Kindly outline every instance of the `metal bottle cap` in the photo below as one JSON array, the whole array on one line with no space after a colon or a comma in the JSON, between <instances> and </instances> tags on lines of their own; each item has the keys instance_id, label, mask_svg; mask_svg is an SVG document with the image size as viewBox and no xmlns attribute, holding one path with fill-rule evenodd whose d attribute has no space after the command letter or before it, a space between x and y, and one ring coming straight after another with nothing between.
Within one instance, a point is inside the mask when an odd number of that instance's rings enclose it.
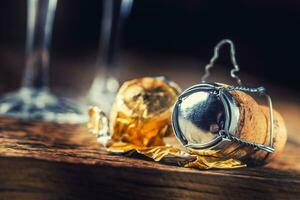
<instances>
[{"instance_id":1,"label":"metal bottle cap","mask_svg":"<svg viewBox=\"0 0 300 200\"><path fill-rule=\"evenodd\" d=\"M234 134L238 124L239 114L239 108L233 96L227 90L222 90L223 86L215 83L203 83L191 87L182 93L179 97L174 107L172 118L172 122L175 133L177 137L181 142L184 145L188 147L202 149L210 148L217 149L221 148L230 141L222 139L219 133L220 130L224 130Z\"/></svg>"}]
</instances>

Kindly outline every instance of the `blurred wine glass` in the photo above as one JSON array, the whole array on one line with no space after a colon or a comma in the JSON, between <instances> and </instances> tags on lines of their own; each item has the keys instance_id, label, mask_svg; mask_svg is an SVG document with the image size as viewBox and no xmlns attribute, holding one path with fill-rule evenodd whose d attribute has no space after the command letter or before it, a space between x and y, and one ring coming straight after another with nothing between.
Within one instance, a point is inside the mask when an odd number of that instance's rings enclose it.
<instances>
[{"instance_id":1,"label":"blurred wine glass","mask_svg":"<svg viewBox=\"0 0 300 200\"><path fill-rule=\"evenodd\" d=\"M101 26L98 56L96 66L100 68L93 82L89 92L88 99L89 103L94 105L98 105L104 112L108 113L114 98L119 87L119 82L117 78L118 70L118 51L120 47L121 41L121 35L123 30L124 24L127 18L131 11L133 0L103 0L103 5Z\"/></svg>"},{"instance_id":2,"label":"blurred wine glass","mask_svg":"<svg viewBox=\"0 0 300 200\"><path fill-rule=\"evenodd\" d=\"M49 49L51 40L52 30L55 13L57 2L57 0L27 0L27 26L26 41L25 64L25 71L21 88L17 91L0 96L0 115L10 116L30 120L40 120L63 123L76 123L83 122L87 119L85 109L84 107L68 99L56 96L50 93L48 86L48 73L50 56L49 55Z\"/></svg>"}]
</instances>

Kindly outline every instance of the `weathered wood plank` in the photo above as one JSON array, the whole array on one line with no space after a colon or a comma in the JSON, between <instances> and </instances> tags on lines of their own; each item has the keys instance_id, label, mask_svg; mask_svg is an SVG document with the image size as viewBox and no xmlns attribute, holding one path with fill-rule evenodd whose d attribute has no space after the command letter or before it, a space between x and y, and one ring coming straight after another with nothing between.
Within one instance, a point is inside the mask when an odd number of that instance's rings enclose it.
<instances>
[{"instance_id":1,"label":"weathered wood plank","mask_svg":"<svg viewBox=\"0 0 300 200\"><path fill-rule=\"evenodd\" d=\"M300 195L300 165L299 144L295 142L289 142L282 156L267 166L258 168L250 168L234 170L211 170L203 171L164 165L143 159L110 155L97 143L93 135L88 133L85 125L65 125L36 122L22 122L14 119L0 118L0 199L87 199L91 198L108 199L190 199L298 199Z\"/></svg>"}]
</instances>

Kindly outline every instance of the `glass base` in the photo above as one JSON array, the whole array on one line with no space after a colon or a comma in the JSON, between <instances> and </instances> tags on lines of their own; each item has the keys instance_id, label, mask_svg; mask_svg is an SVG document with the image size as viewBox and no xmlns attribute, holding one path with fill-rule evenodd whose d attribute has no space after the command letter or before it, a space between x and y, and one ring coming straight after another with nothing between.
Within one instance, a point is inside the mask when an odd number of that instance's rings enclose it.
<instances>
[{"instance_id":1,"label":"glass base","mask_svg":"<svg viewBox=\"0 0 300 200\"><path fill-rule=\"evenodd\" d=\"M98 106L105 114L109 115L109 113L111 109L113 102L116 96L116 93L112 92L102 91L104 92L99 92L95 95L89 95L88 98L88 103L89 105Z\"/></svg>"},{"instance_id":2,"label":"glass base","mask_svg":"<svg viewBox=\"0 0 300 200\"><path fill-rule=\"evenodd\" d=\"M109 115L110 110L117 93L117 91L119 87L119 83L116 78L111 77L106 79L101 76L97 76L94 81L88 95L87 100L89 105L92 105L99 106L102 111L108 115Z\"/></svg>"},{"instance_id":3,"label":"glass base","mask_svg":"<svg viewBox=\"0 0 300 200\"><path fill-rule=\"evenodd\" d=\"M5 95L0 97L0 115L7 116L29 120L41 120L49 122L64 123L82 123L87 121L87 112L84 106L79 105L76 103L66 98L57 97L49 92L47 89L22 88L15 92L9 93Z\"/></svg>"}]
</instances>

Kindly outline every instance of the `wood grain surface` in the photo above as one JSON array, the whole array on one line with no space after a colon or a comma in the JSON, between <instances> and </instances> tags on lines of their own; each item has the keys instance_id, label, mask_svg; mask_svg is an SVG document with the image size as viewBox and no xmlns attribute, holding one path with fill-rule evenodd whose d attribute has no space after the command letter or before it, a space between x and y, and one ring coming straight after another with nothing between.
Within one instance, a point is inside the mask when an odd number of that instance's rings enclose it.
<instances>
[{"instance_id":1,"label":"wood grain surface","mask_svg":"<svg viewBox=\"0 0 300 200\"><path fill-rule=\"evenodd\" d=\"M198 170L165 165L150 161L143 158L132 158L108 154L96 141L95 137L87 131L85 124L77 125L68 125L37 122L27 122L6 118L0 118L0 199L122 199L256 199L300 199L300 146L297 140L290 140L282 155L275 161L264 167L229 170Z\"/></svg>"}]
</instances>

